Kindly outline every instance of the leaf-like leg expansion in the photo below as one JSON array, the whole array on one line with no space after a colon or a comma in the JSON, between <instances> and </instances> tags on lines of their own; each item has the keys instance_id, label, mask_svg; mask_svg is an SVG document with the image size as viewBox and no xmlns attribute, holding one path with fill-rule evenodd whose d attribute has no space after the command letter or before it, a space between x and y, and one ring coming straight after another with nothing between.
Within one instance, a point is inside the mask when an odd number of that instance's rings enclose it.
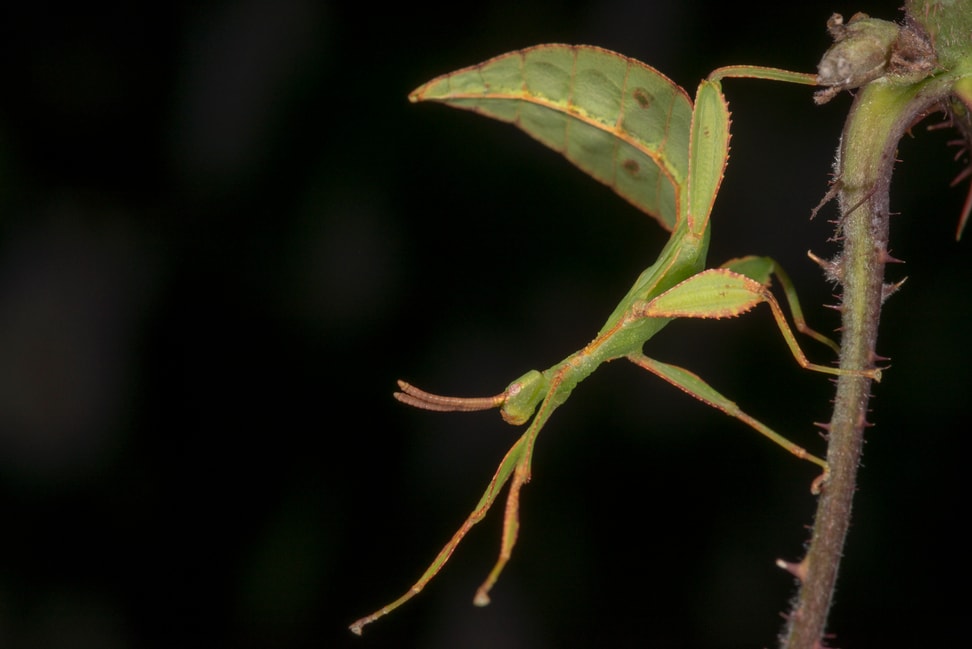
<instances>
[{"instance_id":1,"label":"leaf-like leg expansion","mask_svg":"<svg viewBox=\"0 0 972 649\"><path fill-rule=\"evenodd\" d=\"M459 529L438 554L422 575L408 591L397 599L373 613L359 619L349 626L350 630L357 635L361 635L364 626L382 617L400 606L422 591L425 586L441 569L451 556L457 546L472 527L483 519L510 476L523 460L523 451L526 446L528 433L524 433L508 451L476 507Z\"/></svg>"},{"instance_id":2,"label":"leaf-like leg expansion","mask_svg":"<svg viewBox=\"0 0 972 649\"><path fill-rule=\"evenodd\" d=\"M651 372L699 400L741 421L797 457L815 463L823 469L823 474L814 480L811 490L815 493L819 493L819 486L829 477L829 468L827 462L813 455L741 410L738 405L717 391L697 375L681 367L661 362L648 357L640 352L627 357L631 362Z\"/></svg>"},{"instance_id":3,"label":"leaf-like leg expansion","mask_svg":"<svg viewBox=\"0 0 972 649\"><path fill-rule=\"evenodd\" d=\"M780 287L786 298L796 328L799 332L812 338L828 346L839 354L840 350L839 345L828 337L809 327L805 320L795 287L788 275L776 261L768 257L760 257L748 256L728 261L721 266L745 275L768 287L771 274L776 276L780 283Z\"/></svg>"},{"instance_id":4,"label":"leaf-like leg expansion","mask_svg":"<svg viewBox=\"0 0 972 649\"><path fill-rule=\"evenodd\" d=\"M848 371L835 367L816 364L809 361L800 347L775 297L764 284L747 276L725 268L714 268L695 274L665 292L634 309L630 317L648 317L677 318L681 317L712 318L734 317L747 312L762 301L768 303L779 328L795 360L804 369L835 375L852 374L880 382L881 370L877 368Z\"/></svg>"}]
</instances>

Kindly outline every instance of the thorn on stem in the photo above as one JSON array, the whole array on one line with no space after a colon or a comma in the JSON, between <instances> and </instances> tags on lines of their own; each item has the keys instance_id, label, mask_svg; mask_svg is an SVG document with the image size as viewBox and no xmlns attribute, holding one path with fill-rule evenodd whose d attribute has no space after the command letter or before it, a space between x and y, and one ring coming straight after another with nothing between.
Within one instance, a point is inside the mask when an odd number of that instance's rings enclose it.
<instances>
[{"instance_id":1,"label":"thorn on stem","mask_svg":"<svg viewBox=\"0 0 972 649\"><path fill-rule=\"evenodd\" d=\"M797 578L802 583L805 579L807 575L807 569L806 560L801 561L798 563L792 563L778 558L775 563L780 568L785 570Z\"/></svg>"},{"instance_id":2,"label":"thorn on stem","mask_svg":"<svg viewBox=\"0 0 972 649\"><path fill-rule=\"evenodd\" d=\"M838 176L831 181L827 191L824 196L816 206L811 211L810 220L813 220L822 208L837 197L842 187L842 179Z\"/></svg>"},{"instance_id":3,"label":"thorn on stem","mask_svg":"<svg viewBox=\"0 0 972 649\"><path fill-rule=\"evenodd\" d=\"M888 250L883 250L881 257L881 261L884 263L905 263L903 260L896 258L889 254Z\"/></svg>"},{"instance_id":4,"label":"thorn on stem","mask_svg":"<svg viewBox=\"0 0 972 649\"><path fill-rule=\"evenodd\" d=\"M808 251L806 255L821 268L825 276L826 280L836 284L842 283L843 279L843 262L842 258L839 254L831 260L826 260L816 255L812 251Z\"/></svg>"},{"instance_id":5,"label":"thorn on stem","mask_svg":"<svg viewBox=\"0 0 972 649\"><path fill-rule=\"evenodd\" d=\"M907 277L906 277L896 283L890 284L886 283L882 285L882 293L881 300L882 304L892 295L898 291L901 287L907 280Z\"/></svg>"}]
</instances>

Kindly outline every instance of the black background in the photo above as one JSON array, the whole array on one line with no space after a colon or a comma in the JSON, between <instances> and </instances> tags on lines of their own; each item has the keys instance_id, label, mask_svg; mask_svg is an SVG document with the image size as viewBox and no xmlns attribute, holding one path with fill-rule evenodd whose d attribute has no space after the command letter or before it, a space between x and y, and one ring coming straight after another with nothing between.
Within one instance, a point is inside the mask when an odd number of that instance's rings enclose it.
<instances>
[{"instance_id":1,"label":"black background","mask_svg":"<svg viewBox=\"0 0 972 649\"><path fill-rule=\"evenodd\" d=\"M794 585L773 560L800 557L815 503L807 488L816 472L732 420L629 365L612 363L580 386L538 439L533 482L523 491L521 541L485 610L470 601L498 552L501 506L478 526L421 596L354 639L346 625L403 592L471 509L515 434L495 413L441 415L409 410L390 398L396 377L445 394L490 395L530 368L546 368L585 344L666 238L655 223L513 128L439 106L410 106L406 93L432 77L513 49L544 42L590 43L644 60L689 89L720 64L751 63L811 71L830 41L823 26L831 11L900 18L896 3L749 5L719 2L511 1L433 5L249 0L217 3L37 3L2 10L3 91L0 112L0 647L52 647L770 647ZM855 514L830 625L837 647L955 646L968 603L950 594L969 580L960 512L967 511L966 471L969 245L953 241L965 189L947 186L960 169L945 133L920 126L902 143L892 196L892 253L908 263L889 269L889 279L909 281L886 305L879 350L893 361L875 395ZM838 326L832 290L804 253L832 254L833 206L808 219L825 191L848 95L816 108L806 87L731 79L724 84L733 112L732 158L715 211L711 263L748 253L773 255L791 272L811 322L826 332ZM828 419L832 383L793 364L765 306L736 321L675 323L648 343L645 352L699 373L749 412L819 453L824 446L811 422ZM828 363L828 350L805 344L810 357Z\"/></svg>"}]
</instances>

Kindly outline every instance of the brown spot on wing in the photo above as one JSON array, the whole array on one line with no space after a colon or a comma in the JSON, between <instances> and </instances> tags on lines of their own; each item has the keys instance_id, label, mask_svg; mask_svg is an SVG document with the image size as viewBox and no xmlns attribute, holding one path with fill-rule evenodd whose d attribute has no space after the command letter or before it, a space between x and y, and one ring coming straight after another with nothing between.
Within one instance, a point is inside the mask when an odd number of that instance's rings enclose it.
<instances>
[{"instance_id":1,"label":"brown spot on wing","mask_svg":"<svg viewBox=\"0 0 972 649\"><path fill-rule=\"evenodd\" d=\"M646 109L650 107L654 98L646 89L639 87L634 89L632 95L633 97L640 107Z\"/></svg>"}]
</instances>

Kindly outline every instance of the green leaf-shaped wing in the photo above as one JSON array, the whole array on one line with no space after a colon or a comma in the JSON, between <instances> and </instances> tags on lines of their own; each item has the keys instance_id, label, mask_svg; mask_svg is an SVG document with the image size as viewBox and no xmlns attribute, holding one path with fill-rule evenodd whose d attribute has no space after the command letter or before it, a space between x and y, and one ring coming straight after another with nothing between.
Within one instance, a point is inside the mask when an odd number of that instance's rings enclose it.
<instances>
[{"instance_id":1,"label":"green leaf-shaped wing","mask_svg":"<svg viewBox=\"0 0 972 649\"><path fill-rule=\"evenodd\" d=\"M515 124L534 138L563 155L583 171L608 186L639 209L655 217L669 231L678 221L686 184L692 103L683 89L656 70L636 60L598 47L552 44L511 52L432 80L411 93L410 101L436 101Z\"/></svg>"}]
</instances>

